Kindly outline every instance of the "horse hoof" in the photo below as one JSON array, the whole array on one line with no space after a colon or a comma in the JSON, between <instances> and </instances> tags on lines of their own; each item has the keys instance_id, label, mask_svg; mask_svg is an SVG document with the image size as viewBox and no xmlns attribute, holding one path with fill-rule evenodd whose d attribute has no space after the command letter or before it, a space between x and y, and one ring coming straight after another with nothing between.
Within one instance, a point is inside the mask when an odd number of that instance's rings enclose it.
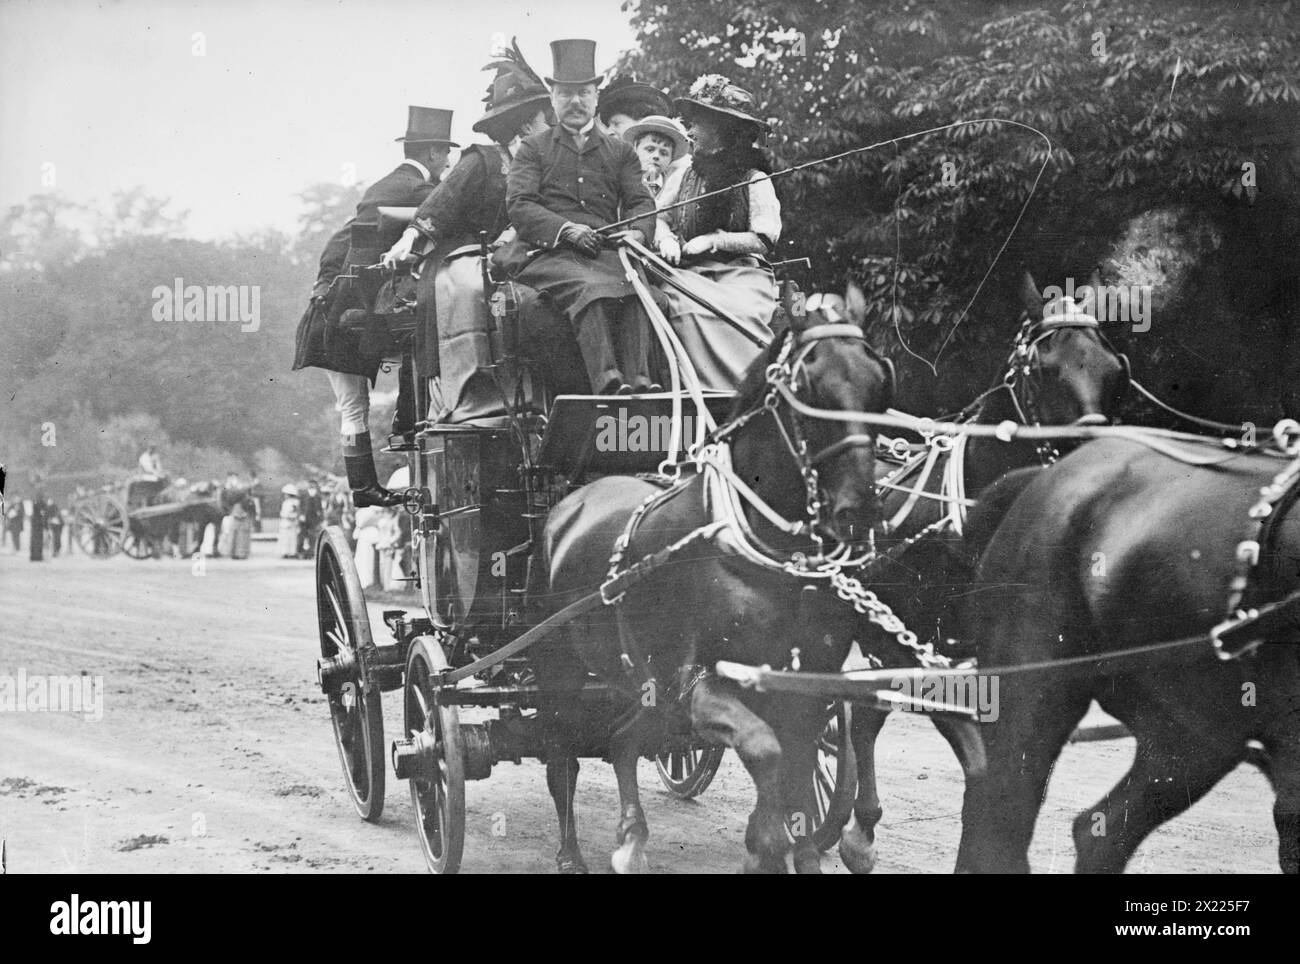
<instances>
[{"instance_id":1,"label":"horse hoof","mask_svg":"<svg viewBox=\"0 0 1300 964\"><path fill-rule=\"evenodd\" d=\"M841 859L852 874L868 874L873 871L877 861L876 849L873 842L866 839L865 835L856 825L843 831L838 849Z\"/></svg>"},{"instance_id":2,"label":"horse hoof","mask_svg":"<svg viewBox=\"0 0 1300 964\"><path fill-rule=\"evenodd\" d=\"M788 870L784 858L765 857L750 853L746 855L742 863L742 874L785 874Z\"/></svg>"},{"instance_id":3,"label":"horse hoof","mask_svg":"<svg viewBox=\"0 0 1300 964\"><path fill-rule=\"evenodd\" d=\"M611 858L611 866L615 874L624 875L649 873L648 862L644 853L642 844L629 841L612 853Z\"/></svg>"},{"instance_id":4,"label":"horse hoof","mask_svg":"<svg viewBox=\"0 0 1300 964\"><path fill-rule=\"evenodd\" d=\"M822 872L819 852L812 848L811 850L799 853L794 856L794 868L796 874L821 874Z\"/></svg>"},{"instance_id":5,"label":"horse hoof","mask_svg":"<svg viewBox=\"0 0 1300 964\"><path fill-rule=\"evenodd\" d=\"M560 874L588 874L589 870L587 866L580 855L566 856L557 857L557 867Z\"/></svg>"}]
</instances>

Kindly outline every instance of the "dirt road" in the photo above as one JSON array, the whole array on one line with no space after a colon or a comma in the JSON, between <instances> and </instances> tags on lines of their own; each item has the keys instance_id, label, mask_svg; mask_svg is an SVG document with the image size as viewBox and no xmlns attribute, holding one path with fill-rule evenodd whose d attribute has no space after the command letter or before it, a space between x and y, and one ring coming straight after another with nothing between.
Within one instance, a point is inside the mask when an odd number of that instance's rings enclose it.
<instances>
[{"instance_id":1,"label":"dirt road","mask_svg":"<svg viewBox=\"0 0 1300 964\"><path fill-rule=\"evenodd\" d=\"M362 824L349 806L323 701L313 679L317 646L311 564L275 560L272 544L256 543L251 561L208 560L201 574L182 561L91 560L79 555L34 564L7 551L0 554L0 676L78 674L104 677L103 719L53 712L0 713L0 834L6 841L9 872L423 871L405 784L388 774L388 804L379 825ZM879 872L950 872L954 863L962 788L959 770L945 743L922 718L900 714L890 721L880 742L882 820ZM1131 872L1277 872L1271 790L1259 772L1243 765L1194 808L1153 835L1130 865ZM679 802L661 791L651 767L643 762L644 799L651 828L649 859L657 872L732 872L739 867L752 791L746 773L730 753L714 785L696 802ZM555 820L540 764L499 765L490 779L467 787L468 827L462 872L553 872ZM1056 769L1035 838L1031 859L1036 872L1068 872L1074 863L1069 821L1122 776L1132 754L1131 739L1068 746ZM612 772L602 761L583 761L577 812L585 853L593 869L605 869L618 810ZM390 693L385 704L386 738L398 733L399 699ZM826 856L824 870L844 873L835 855Z\"/></svg>"}]
</instances>

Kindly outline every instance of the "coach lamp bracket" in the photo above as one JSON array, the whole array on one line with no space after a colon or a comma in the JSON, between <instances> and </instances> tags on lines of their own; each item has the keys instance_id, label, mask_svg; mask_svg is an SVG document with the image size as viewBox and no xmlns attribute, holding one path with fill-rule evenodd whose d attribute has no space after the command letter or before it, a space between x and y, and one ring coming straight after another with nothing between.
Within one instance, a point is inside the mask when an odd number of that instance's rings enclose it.
<instances>
[{"instance_id":1,"label":"coach lamp bracket","mask_svg":"<svg viewBox=\"0 0 1300 964\"><path fill-rule=\"evenodd\" d=\"M402 507L417 523L418 531L424 536L430 536L440 528L438 507L428 487L410 487L403 491Z\"/></svg>"}]
</instances>

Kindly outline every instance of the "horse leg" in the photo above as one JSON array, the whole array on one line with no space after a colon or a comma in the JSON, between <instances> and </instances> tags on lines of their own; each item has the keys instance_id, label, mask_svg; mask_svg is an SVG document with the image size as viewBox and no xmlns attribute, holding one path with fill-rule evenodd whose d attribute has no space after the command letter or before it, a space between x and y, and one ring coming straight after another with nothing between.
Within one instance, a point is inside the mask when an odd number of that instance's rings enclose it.
<instances>
[{"instance_id":1,"label":"horse leg","mask_svg":"<svg viewBox=\"0 0 1300 964\"><path fill-rule=\"evenodd\" d=\"M691 714L695 732L704 740L733 747L754 781L757 793L755 808L749 818L745 840L748 853L742 869L748 873L786 873L785 856L790 847L784 820L781 773L782 752L780 743L772 729L742 702L734 687L716 679L705 678L691 690Z\"/></svg>"},{"instance_id":2,"label":"horse leg","mask_svg":"<svg viewBox=\"0 0 1300 964\"><path fill-rule=\"evenodd\" d=\"M541 699L539 709L542 723L548 789L553 799L560 827L560 842L556 855L557 867L562 874L579 874L589 872L580 852L574 806L579 766L576 735L582 724L581 690L586 671L562 640L539 651L535 663Z\"/></svg>"},{"instance_id":3,"label":"horse leg","mask_svg":"<svg viewBox=\"0 0 1300 964\"><path fill-rule=\"evenodd\" d=\"M1163 729L1154 734L1133 726L1138 741L1132 768L1102 800L1076 817L1072 830L1076 848L1076 873L1121 873L1138 846L1155 828L1189 808L1244 758L1244 745L1198 739L1187 731Z\"/></svg>"},{"instance_id":4,"label":"horse leg","mask_svg":"<svg viewBox=\"0 0 1300 964\"><path fill-rule=\"evenodd\" d=\"M616 874L643 874L649 871L644 849L649 835L648 826L640 803L637 770L643 744L643 736L650 722L642 710L628 725L616 731L611 740L610 753L619 791L621 814L616 833L617 848L611 856L611 866Z\"/></svg>"},{"instance_id":5,"label":"horse leg","mask_svg":"<svg viewBox=\"0 0 1300 964\"><path fill-rule=\"evenodd\" d=\"M1268 748L1271 759L1270 774L1273 780L1276 794L1274 809L1274 819L1279 838L1279 865L1284 874L1300 874L1300 741L1293 735L1284 743L1275 743Z\"/></svg>"},{"instance_id":6,"label":"horse leg","mask_svg":"<svg viewBox=\"0 0 1300 964\"><path fill-rule=\"evenodd\" d=\"M817 741L825 725L824 710L806 700L791 701L773 702L768 714L781 747L781 776L786 815L794 839L793 860L796 873L821 874L821 855L812 837L815 808L814 779L817 757Z\"/></svg>"},{"instance_id":7,"label":"horse leg","mask_svg":"<svg viewBox=\"0 0 1300 964\"><path fill-rule=\"evenodd\" d=\"M1091 702L1086 689L1065 687L1041 688L1023 683L1002 696L998 721L983 725L989 763L984 774L968 771L963 806L962 829L956 872L1029 873L1028 850L1047 781L1064 744Z\"/></svg>"},{"instance_id":8,"label":"horse leg","mask_svg":"<svg viewBox=\"0 0 1300 964\"><path fill-rule=\"evenodd\" d=\"M864 706L854 707L850 734L856 755L858 771L858 782L853 811L853 819L841 834L839 853L846 867L854 874L868 874L874 869L877 859L874 837L875 829L883 813L878 796L874 752L877 738L888 718L888 711L869 710Z\"/></svg>"},{"instance_id":9,"label":"horse leg","mask_svg":"<svg viewBox=\"0 0 1300 964\"><path fill-rule=\"evenodd\" d=\"M556 854L557 869L563 874L583 874L589 872L580 852L574 809L579 763L575 753L558 754L548 751L547 768L547 785L553 799L560 825L560 844Z\"/></svg>"}]
</instances>

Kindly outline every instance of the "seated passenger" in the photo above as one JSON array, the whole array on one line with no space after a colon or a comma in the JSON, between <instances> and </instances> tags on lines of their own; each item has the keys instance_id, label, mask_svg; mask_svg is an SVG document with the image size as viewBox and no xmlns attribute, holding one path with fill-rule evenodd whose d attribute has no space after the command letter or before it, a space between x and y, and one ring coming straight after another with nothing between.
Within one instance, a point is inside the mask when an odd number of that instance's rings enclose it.
<instances>
[{"instance_id":1,"label":"seated passenger","mask_svg":"<svg viewBox=\"0 0 1300 964\"><path fill-rule=\"evenodd\" d=\"M523 244L536 249L511 270L516 280L541 292L570 322L580 347L592 390L602 394L624 394L652 389L649 373L649 320L617 256L598 229L623 219L636 218L627 234L645 242L654 230L654 201L642 182L636 154L626 143L595 128L598 81L594 40L553 41L554 77L547 78L558 123L553 129L524 138L511 166L507 186L507 210Z\"/></svg>"},{"instance_id":2,"label":"seated passenger","mask_svg":"<svg viewBox=\"0 0 1300 964\"><path fill-rule=\"evenodd\" d=\"M753 95L718 75L705 75L692 86L690 96L675 103L689 130L695 152L671 176L656 201L661 209L732 185L748 185L660 214L655 244L665 260L691 270L682 280L765 344L773 339L771 324L778 296L774 275L767 263L781 232L780 205L770 180L760 179L772 169L767 153L754 145L768 125L754 115ZM667 287L668 315L706 390L735 392L746 369L762 350L756 343L682 293Z\"/></svg>"},{"instance_id":3,"label":"seated passenger","mask_svg":"<svg viewBox=\"0 0 1300 964\"><path fill-rule=\"evenodd\" d=\"M492 144L474 144L463 151L459 162L421 204L400 240L381 259L390 268L417 251L429 259L421 274L417 296L419 329L416 344L415 370L424 378L447 374L439 354L440 329L435 295L440 264L453 250L477 242L482 231L494 242L508 226L506 207L507 174L513 157L523 137L547 130L553 121L548 90L524 59L516 43L485 68L498 70L485 99L487 110L471 129L492 139ZM444 313L458 311L454 302L442 305ZM447 414L445 408L428 414L440 418ZM458 395L461 385L451 385L451 395ZM446 401L454 409L455 396Z\"/></svg>"},{"instance_id":4,"label":"seated passenger","mask_svg":"<svg viewBox=\"0 0 1300 964\"><path fill-rule=\"evenodd\" d=\"M667 116L672 106L669 96L654 86L638 82L629 76L620 76L610 81L599 93L596 110L599 126L607 133L615 137L622 137L631 125L651 115Z\"/></svg>"},{"instance_id":5,"label":"seated passenger","mask_svg":"<svg viewBox=\"0 0 1300 964\"><path fill-rule=\"evenodd\" d=\"M624 133L624 139L635 149L642 168L642 179L650 193L657 197L665 183L670 165L687 152L687 139L685 131L677 122L665 116L651 115L629 127Z\"/></svg>"}]
</instances>

